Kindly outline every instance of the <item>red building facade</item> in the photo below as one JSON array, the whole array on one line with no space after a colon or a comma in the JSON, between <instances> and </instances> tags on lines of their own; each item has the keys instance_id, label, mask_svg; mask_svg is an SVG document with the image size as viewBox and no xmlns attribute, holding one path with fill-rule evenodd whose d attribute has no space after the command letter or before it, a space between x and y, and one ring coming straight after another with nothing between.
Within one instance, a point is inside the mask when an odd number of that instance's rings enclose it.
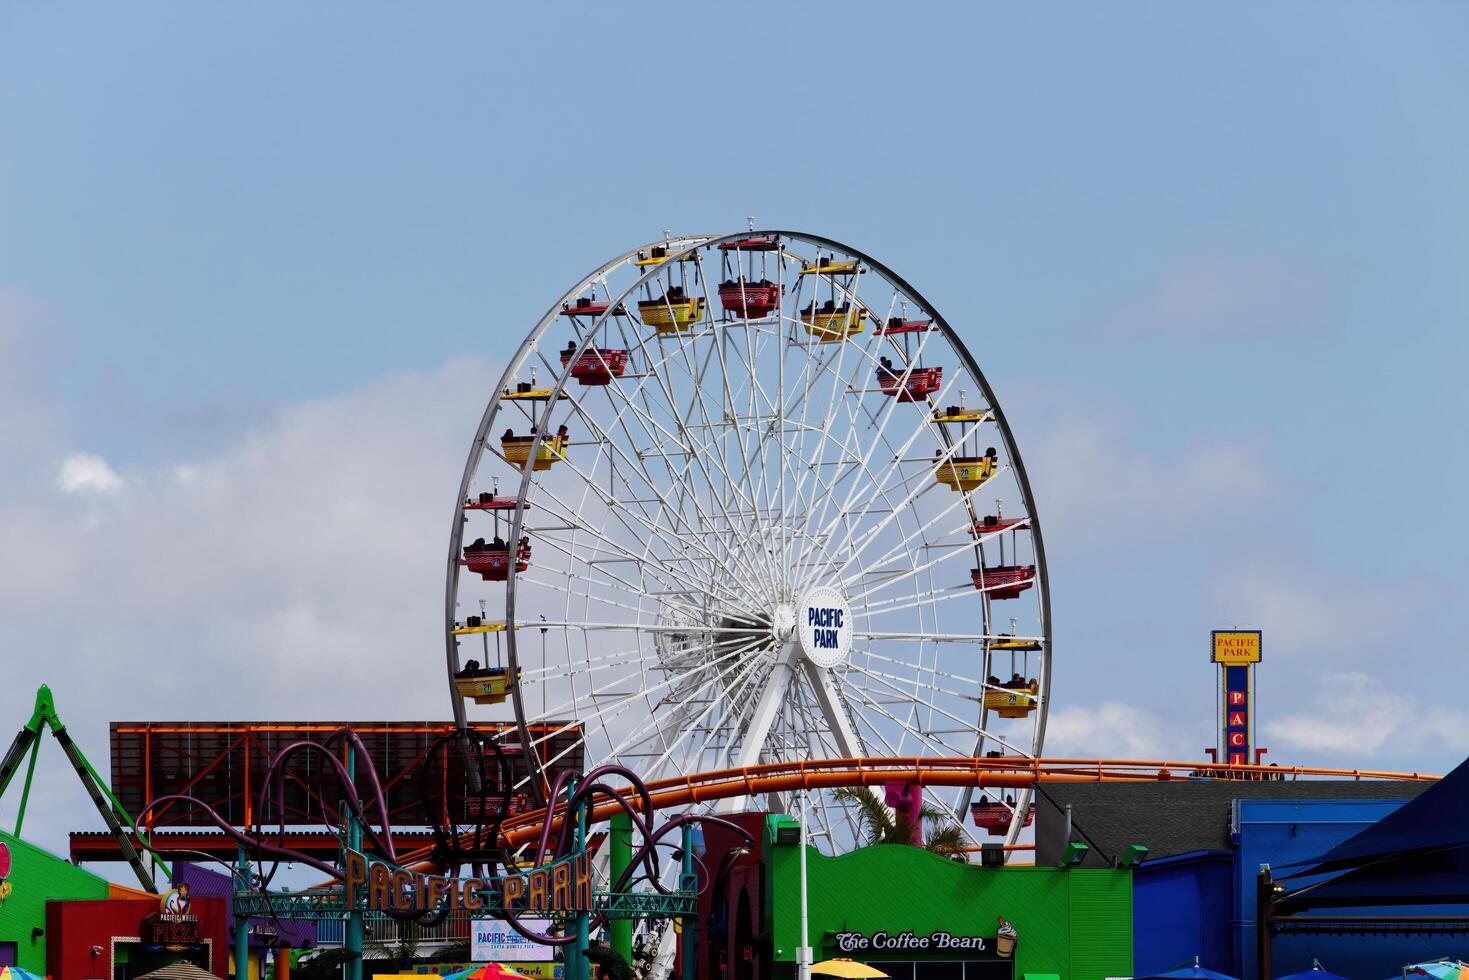
<instances>
[{"instance_id":1,"label":"red building facade","mask_svg":"<svg viewBox=\"0 0 1469 980\"><path fill-rule=\"evenodd\" d=\"M227 980L230 954L226 899L201 897L190 902L189 913L194 921L183 931L160 928L158 899L51 901L46 907L47 973L52 980L127 980L183 958ZM178 922L164 922L163 926L179 926Z\"/></svg>"}]
</instances>

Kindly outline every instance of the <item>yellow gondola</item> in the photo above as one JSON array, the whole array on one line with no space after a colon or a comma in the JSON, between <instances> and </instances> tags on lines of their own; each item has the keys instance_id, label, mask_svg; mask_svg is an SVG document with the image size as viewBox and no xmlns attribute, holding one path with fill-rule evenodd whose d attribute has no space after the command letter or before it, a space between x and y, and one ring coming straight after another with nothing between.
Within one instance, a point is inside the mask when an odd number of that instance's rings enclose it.
<instances>
[{"instance_id":1,"label":"yellow gondola","mask_svg":"<svg viewBox=\"0 0 1469 980\"><path fill-rule=\"evenodd\" d=\"M1038 693L1033 689L1000 689L986 690L984 694L984 707L995 711L1003 718L1023 718L1038 707Z\"/></svg>"},{"instance_id":2,"label":"yellow gondola","mask_svg":"<svg viewBox=\"0 0 1469 980\"><path fill-rule=\"evenodd\" d=\"M960 406L950 406L944 409L935 409L932 415L932 421L936 423L961 422L982 422L990 420L993 416L989 409L981 408L964 408Z\"/></svg>"},{"instance_id":3,"label":"yellow gondola","mask_svg":"<svg viewBox=\"0 0 1469 980\"><path fill-rule=\"evenodd\" d=\"M453 636L486 633L503 632L507 629L504 621L495 621L481 620L477 617L473 617L463 626L457 626L452 632Z\"/></svg>"},{"instance_id":4,"label":"yellow gondola","mask_svg":"<svg viewBox=\"0 0 1469 980\"><path fill-rule=\"evenodd\" d=\"M460 696L472 699L477 704L498 704L506 701L514 687L520 680L521 672L517 671L513 679L507 668L493 668L477 672L476 676L456 677L454 681L456 689Z\"/></svg>"},{"instance_id":5,"label":"yellow gondola","mask_svg":"<svg viewBox=\"0 0 1469 980\"><path fill-rule=\"evenodd\" d=\"M938 482L947 485L954 490L967 492L978 488L994 476L998 468L998 461L995 455L989 454L981 457L954 457L937 463L935 467L935 475Z\"/></svg>"},{"instance_id":6,"label":"yellow gondola","mask_svg":"<svg viewBox=\"0 0 1469 980\"><path fill-rule=\"evenodd\" d=\"M655 327L658 333L676 333L686 331L692 324L702 320L705 309L705 297L685 297L642 301L638 305L640 319L647 325Z\"/></svg>"},{"instance_id":7,"label":"yellow gondola","mask_svg":"<svg viewBox=\"0 0 1469 980\"><path fill-rule=\"evenodd\" d=\"M565 436L558 435L545 440L539 446L536 457L532 465L532 469L538 471L549 469L555 461L565 458L568 441ZM502 438L501 442L503 454L508 462L524 467L530 458L530 448L533 436Z\"/></svg>"},{"instance_id":8,"label":"yellow gondola","mask_svg":"<svg viewBox=\"0 0 1469 980\"><path fill-rule=\"evenodd\" d=\"M855 260L841 261L819 260L816 264L804 266L799 275L813 275L817 274L834 275L851 275L859 271L859 263Z\"/></svg>"},{"instance_id":9,"label":"yellow gondola","mask_svg":"<svg viewBox=\"0 0 1469 980\"><path fill-rule=\"evenodd\" d=\"M1042 648L1041 641L1030 638L1007 637L992 641L989 645L990 650L1021 652L1039 652Z\"/></svg>"},{"instance_id":10,"label":"yellow gondola","mask_svg":"<svg viewBox=\"0 0 1469 980\"><path fill-rule=\"evenodd\" d=\"M836 342L856 334L863 332L866 319L866 310L862 307L845 306L840 308L822 309L808 307L801 312L801 319L807 333L823 343Z\"/></svg>"},{"instance_id":11,"label":"yellow gondola","mask_svg":"<svg viewBox=\"0 0 1469 980\"><path fill-rule=\"evenodd\" d=\"M637 267L644 267L662 264L670 258L669 250L661 246L654 246L647 255L639 251L634 263ZM681 261L688 262L697 261L697 251L692 251L683 257Z\"/></svg>"},{"instance_id":12,"label":"yellow gondola","mask_svg":"<svg viewBox=\"0 0 1469 980\"><path fill-rule=\"evenodd\" d=\"M523 400L532 401L549 400L551 395L551 388L535 388L522 384L513 389L505 389L501 396L502 400ZM565 400L570 396L563 392L558 396L558 400Z\"/></svg>"}]
</instances>

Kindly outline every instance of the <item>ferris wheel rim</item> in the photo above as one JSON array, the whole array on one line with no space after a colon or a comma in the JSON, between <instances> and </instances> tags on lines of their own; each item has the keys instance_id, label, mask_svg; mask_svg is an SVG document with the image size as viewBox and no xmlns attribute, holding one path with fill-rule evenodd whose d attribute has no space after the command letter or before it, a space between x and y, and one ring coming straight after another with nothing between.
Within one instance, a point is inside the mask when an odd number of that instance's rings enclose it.
<instances>
[{"instance_id":1,"label":"ferris wheel rim","mask_svg":"<svg viewBox=\"0 0 1469 980\"><path fill-rule=\"evenodd\" d=\"M1039 754L1043 742L1049 705L1053 643L1048 573L1039 516L1029 478L1016 440L993 389L967 345L945 317L908 280L862 250L822 235L782 229L762 229L715 236L680 236L642 245L600 265L559 298L516 350L484 412L461 483L450 543L448 586L446 590L446 622L452 627L459 584L458 552L463 540L463 501L486 454L486 436L501 407L501 396L562 310L562 304L585 291L631 261L633 256L656 245L667 249L665 263L644 270L614 298L609 286L607 307L583 330L573 358L580 356L603 331L608 319L641 287L657 279L666 267L719 245L753 237L773 236L775 241L801 243L836 252L867 265L898 292L917 303L931 319L966 372L978 384L1006 447L1007 464L1026 503L1028 532L1035 561L1044 655L1041 662L1039 702L1031 729L1032 754ZM518 576L511 575L506 583L505 638L510 671L520 668L514 610ZM569 366L558 374L539 416L529 452L537 452L546 433L558 398L570 379ZM522 469L511 522L511 541L521 535L528 496L534 482L530 467ZM517 726L524 745L531 744L518 684L513 692ZM447 662L451 690L457 659L457 646L452 634L447 637ZM455 695L456 722L463 727L464 703ZM530 781L539 803L544 775ZM1010 744L983 729L982 733L1002 744ZM1020 829L1015 824L1008 835L1012 841Z\"/></svg>"}]
</instances>

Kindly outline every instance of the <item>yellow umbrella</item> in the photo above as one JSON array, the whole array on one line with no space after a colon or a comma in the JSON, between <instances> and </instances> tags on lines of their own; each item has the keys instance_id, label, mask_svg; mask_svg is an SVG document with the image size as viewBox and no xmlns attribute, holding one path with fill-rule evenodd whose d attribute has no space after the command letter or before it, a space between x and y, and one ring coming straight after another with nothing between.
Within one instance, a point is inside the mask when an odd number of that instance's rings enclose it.
<instances>
[{"instance_id":1,"label":"yellow umbrella","mask_svg":"<svg viewBox=\"0 0 1469 980\"><path fill-rule=\"evenodd\" d=\"M813 964L810 971L815 974L821 974L854 980L863 980L867 978L887 978L888 975L875 968L865 964L856 962L849 958L834 958Z\"/></svg>"}]
</instances>

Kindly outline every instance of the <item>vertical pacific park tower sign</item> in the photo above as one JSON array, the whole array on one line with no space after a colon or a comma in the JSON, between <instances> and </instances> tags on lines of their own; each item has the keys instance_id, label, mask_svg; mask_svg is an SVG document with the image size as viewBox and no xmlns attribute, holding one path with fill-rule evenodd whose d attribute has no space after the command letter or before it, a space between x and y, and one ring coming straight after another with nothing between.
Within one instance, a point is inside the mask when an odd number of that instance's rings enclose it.
<instances>
[{"instance_id":1,"label":"vertical pacific park tower sign","mask_svg":"<svg viewBox=\"0 0 1469 980\"><path fill-rule=\"evenodd\" d=\"M518 912L541 913L591 913L593 906L591 855L583 851L526 873L493 878L455 878L417 873L380 862L356 851L347 851L344 870L345 897L348 908L363 906L370 910L401 912L425 912L443 907L472 912L506 909Z\"/></svg>"},{"instance_id":2,"label":"vertical pacific park tower sign","mask_svg":"<svg viewBox=\"0 0 1469 980\"><path fill-rule=\"evenodd\" d=\"M1258 630L1214 630L1211 635L1211 661L1219 665L1221 678L1222 713L1221 740L1225 761L1233 765L1248 764L1252 761L1254 724L1253 713L1254 666L1262 660L1262 632Z\"/></svg>"}]
</instances>

